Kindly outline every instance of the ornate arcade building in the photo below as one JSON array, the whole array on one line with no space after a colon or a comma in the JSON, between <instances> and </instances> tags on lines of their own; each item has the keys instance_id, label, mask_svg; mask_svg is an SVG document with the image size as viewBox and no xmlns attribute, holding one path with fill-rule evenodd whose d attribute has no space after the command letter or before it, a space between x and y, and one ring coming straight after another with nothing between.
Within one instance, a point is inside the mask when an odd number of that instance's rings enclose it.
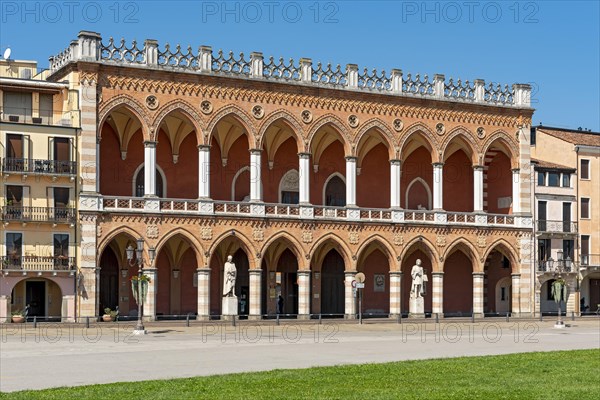
<instances>
[{"instance_id":1,"label":"ornate arcade building","mask_svg":"<svg viewBox=\"0 0 600 400\"><path fill-rule=\"evenodd\" d=\"M530 207L529 136L532 112L528 85L505 86L407 74L361 71L355 64L337 68L303 59L298 62L264 58L261 53L234 55L202 48L159 47L155 40L136 43L105 41L96 33L82 31L66 50L51 59L51 81L68 81L80 94L81 107L79 220L81 229L81 249L78 262L78 316L96 315L106 306L134 315L136 307L128 282L137 269L129 267L125 249L139 237L145 239L145 249L153 248L157 257L144 259L144 272L152 279L143 312L148 319L192 313L202 320L221 315L224 261L232 254L238 273L236 293L240 300L239 314L257 319L276 312L279 294L283 299L283 312L305 318L318 313L353 317L357 311L351 284L358 270L366 274L363 311L384 316L408 312L411 267L421 258L428 280L425 296L425 312L449 316L494 313L526 314L533 312L532 263L529 257L532 224Z\"/></svg>"}]
</instances>

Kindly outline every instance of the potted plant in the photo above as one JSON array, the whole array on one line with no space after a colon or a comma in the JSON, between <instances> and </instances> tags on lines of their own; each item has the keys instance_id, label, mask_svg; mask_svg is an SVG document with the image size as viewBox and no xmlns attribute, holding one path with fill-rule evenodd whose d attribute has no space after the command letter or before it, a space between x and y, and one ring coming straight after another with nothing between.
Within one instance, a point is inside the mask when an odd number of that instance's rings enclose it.
<instances>
[{"instance_id":1,"label":"potted plant","mask_svg":"<svg viewBox=\"0 0 600 400\"><path fill-rule=\"evenodd\" d=\"M10 315L12 315L11 319L13 323L21 323L25 322L25 310L17 310L19 311L15 311Z\"/></svg>"},{"instance_id":2,"label":"potted plant","mask_svg":"<svg viewBox=\"0 0 600 400\"><path fill-rule=\"evenodd\" d=\"M112 310L108 307L104 309L104 313L105 313L102 317L103 321L106 322L110 322L115 321L118 314L118 310Z\"/></svg>"}]
</instances>

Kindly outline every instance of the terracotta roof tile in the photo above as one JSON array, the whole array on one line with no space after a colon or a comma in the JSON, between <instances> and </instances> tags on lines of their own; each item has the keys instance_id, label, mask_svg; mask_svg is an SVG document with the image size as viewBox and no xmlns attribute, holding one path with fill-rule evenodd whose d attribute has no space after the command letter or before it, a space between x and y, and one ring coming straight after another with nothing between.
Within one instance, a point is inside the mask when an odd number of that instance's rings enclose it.
<instances>
[{"instance_id":1,"label":"terracotta roof tile","mask_svg":"<svg viewBox=\"0 0 600 400\"><path fill-rule=\"evenodd\" d=\"M547 161L535 159L531 158L531 162L536 164L537 167L545 169L555 169L564 170L575 171L575 168L558 164L549 162Z\"/></svg>"},{"instance_id":2,"label":"terracotta roof tile","mask_svg":"<svg viewBox=\"0 0 600 400\"><path fill-rule=\"evenodd\" d=\"M565 141L576 145L580 145L595 146L600 147L600 135L598 134L583 131L579 132L567 131L558 129L554 129L543 127L535 129L537 132L541 132L560 139Z\"/></svg>"}]
</instances>

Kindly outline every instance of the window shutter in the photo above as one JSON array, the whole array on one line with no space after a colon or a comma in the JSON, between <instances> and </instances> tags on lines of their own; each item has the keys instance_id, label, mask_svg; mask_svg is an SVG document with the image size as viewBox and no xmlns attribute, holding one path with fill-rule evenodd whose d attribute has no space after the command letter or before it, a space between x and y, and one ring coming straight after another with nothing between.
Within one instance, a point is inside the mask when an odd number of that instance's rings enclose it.
<instances>
[{"instance_id":1,"label":"window shutter","mask_svg":"<svg viewBox=\"0 0 600 400\"><path fill-rule=\"evenodd\" d=\"M55 207L54 200L54 188L52 187L47 187L47 193L48 205L46 205L50 208L54 208Z\"/></svg>"},{"instance_id":2,"label":"window shutter","mask_svg":"<svg viewBox=\"0 0 600 400\"><path fill-rule=\"evenodd\" d=\"M48 158L49 160L53 160L55 159L54 148L54 139L53 137L49 137L48 140Z\"/></svg>"},{"instance_id":3,"label":"window shutter","mask_svg":"<svg viewBox=\"0 0 600 400\"><path fill-rule=\"evenodd\" d=\"M69 161L72 161L70 162L76 161L75 142L76 141L72 138L69 139L70 145L70 156Z\"/></svg>"},{"instance_id":4,"label":"window shutter","mask_svg":"<svg viewBox=\"0 0 600 400\"><path fill-rule=\"evenodd\" d=\"M23 196L22 203L24 207L28 207L31 205L30 202L30 187L28 186L23 186Z\"/></svg>"},{"instance_id":5,"label":"window shutter","mask_svg":"<svg viewBox=\"0 0 600 400\"><path fill-rule=\"evenodd\" d=\"M67 204L68 207L76 207L75 202L74 188L69 188L69 200Z\"/></svg>"}]
</instances>

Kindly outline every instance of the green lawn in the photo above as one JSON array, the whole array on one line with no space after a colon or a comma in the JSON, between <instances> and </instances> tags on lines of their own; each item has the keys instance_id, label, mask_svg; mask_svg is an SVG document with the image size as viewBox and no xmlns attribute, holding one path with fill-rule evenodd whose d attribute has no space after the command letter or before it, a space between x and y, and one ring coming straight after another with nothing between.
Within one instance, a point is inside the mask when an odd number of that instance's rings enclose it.
<instances>
[{"instance_id":1,"label":"green lawn","mask_svg":"<svg viewBox=\"0 0 600 400\"><path fill-rule=\"evenodd\" d=\"M588 350L535 353L480 357L471 357L317 368L294 370L276 370L268 372L236 374L171 380L148 381L136 383L122 383L0 394L0 399L142 399L146 400L153 399L311 399L316 398L339 399L397 399L401 398L448 399L572 399L579 400L600 398L600 349Z\"/></svg>"}]
</instances>

